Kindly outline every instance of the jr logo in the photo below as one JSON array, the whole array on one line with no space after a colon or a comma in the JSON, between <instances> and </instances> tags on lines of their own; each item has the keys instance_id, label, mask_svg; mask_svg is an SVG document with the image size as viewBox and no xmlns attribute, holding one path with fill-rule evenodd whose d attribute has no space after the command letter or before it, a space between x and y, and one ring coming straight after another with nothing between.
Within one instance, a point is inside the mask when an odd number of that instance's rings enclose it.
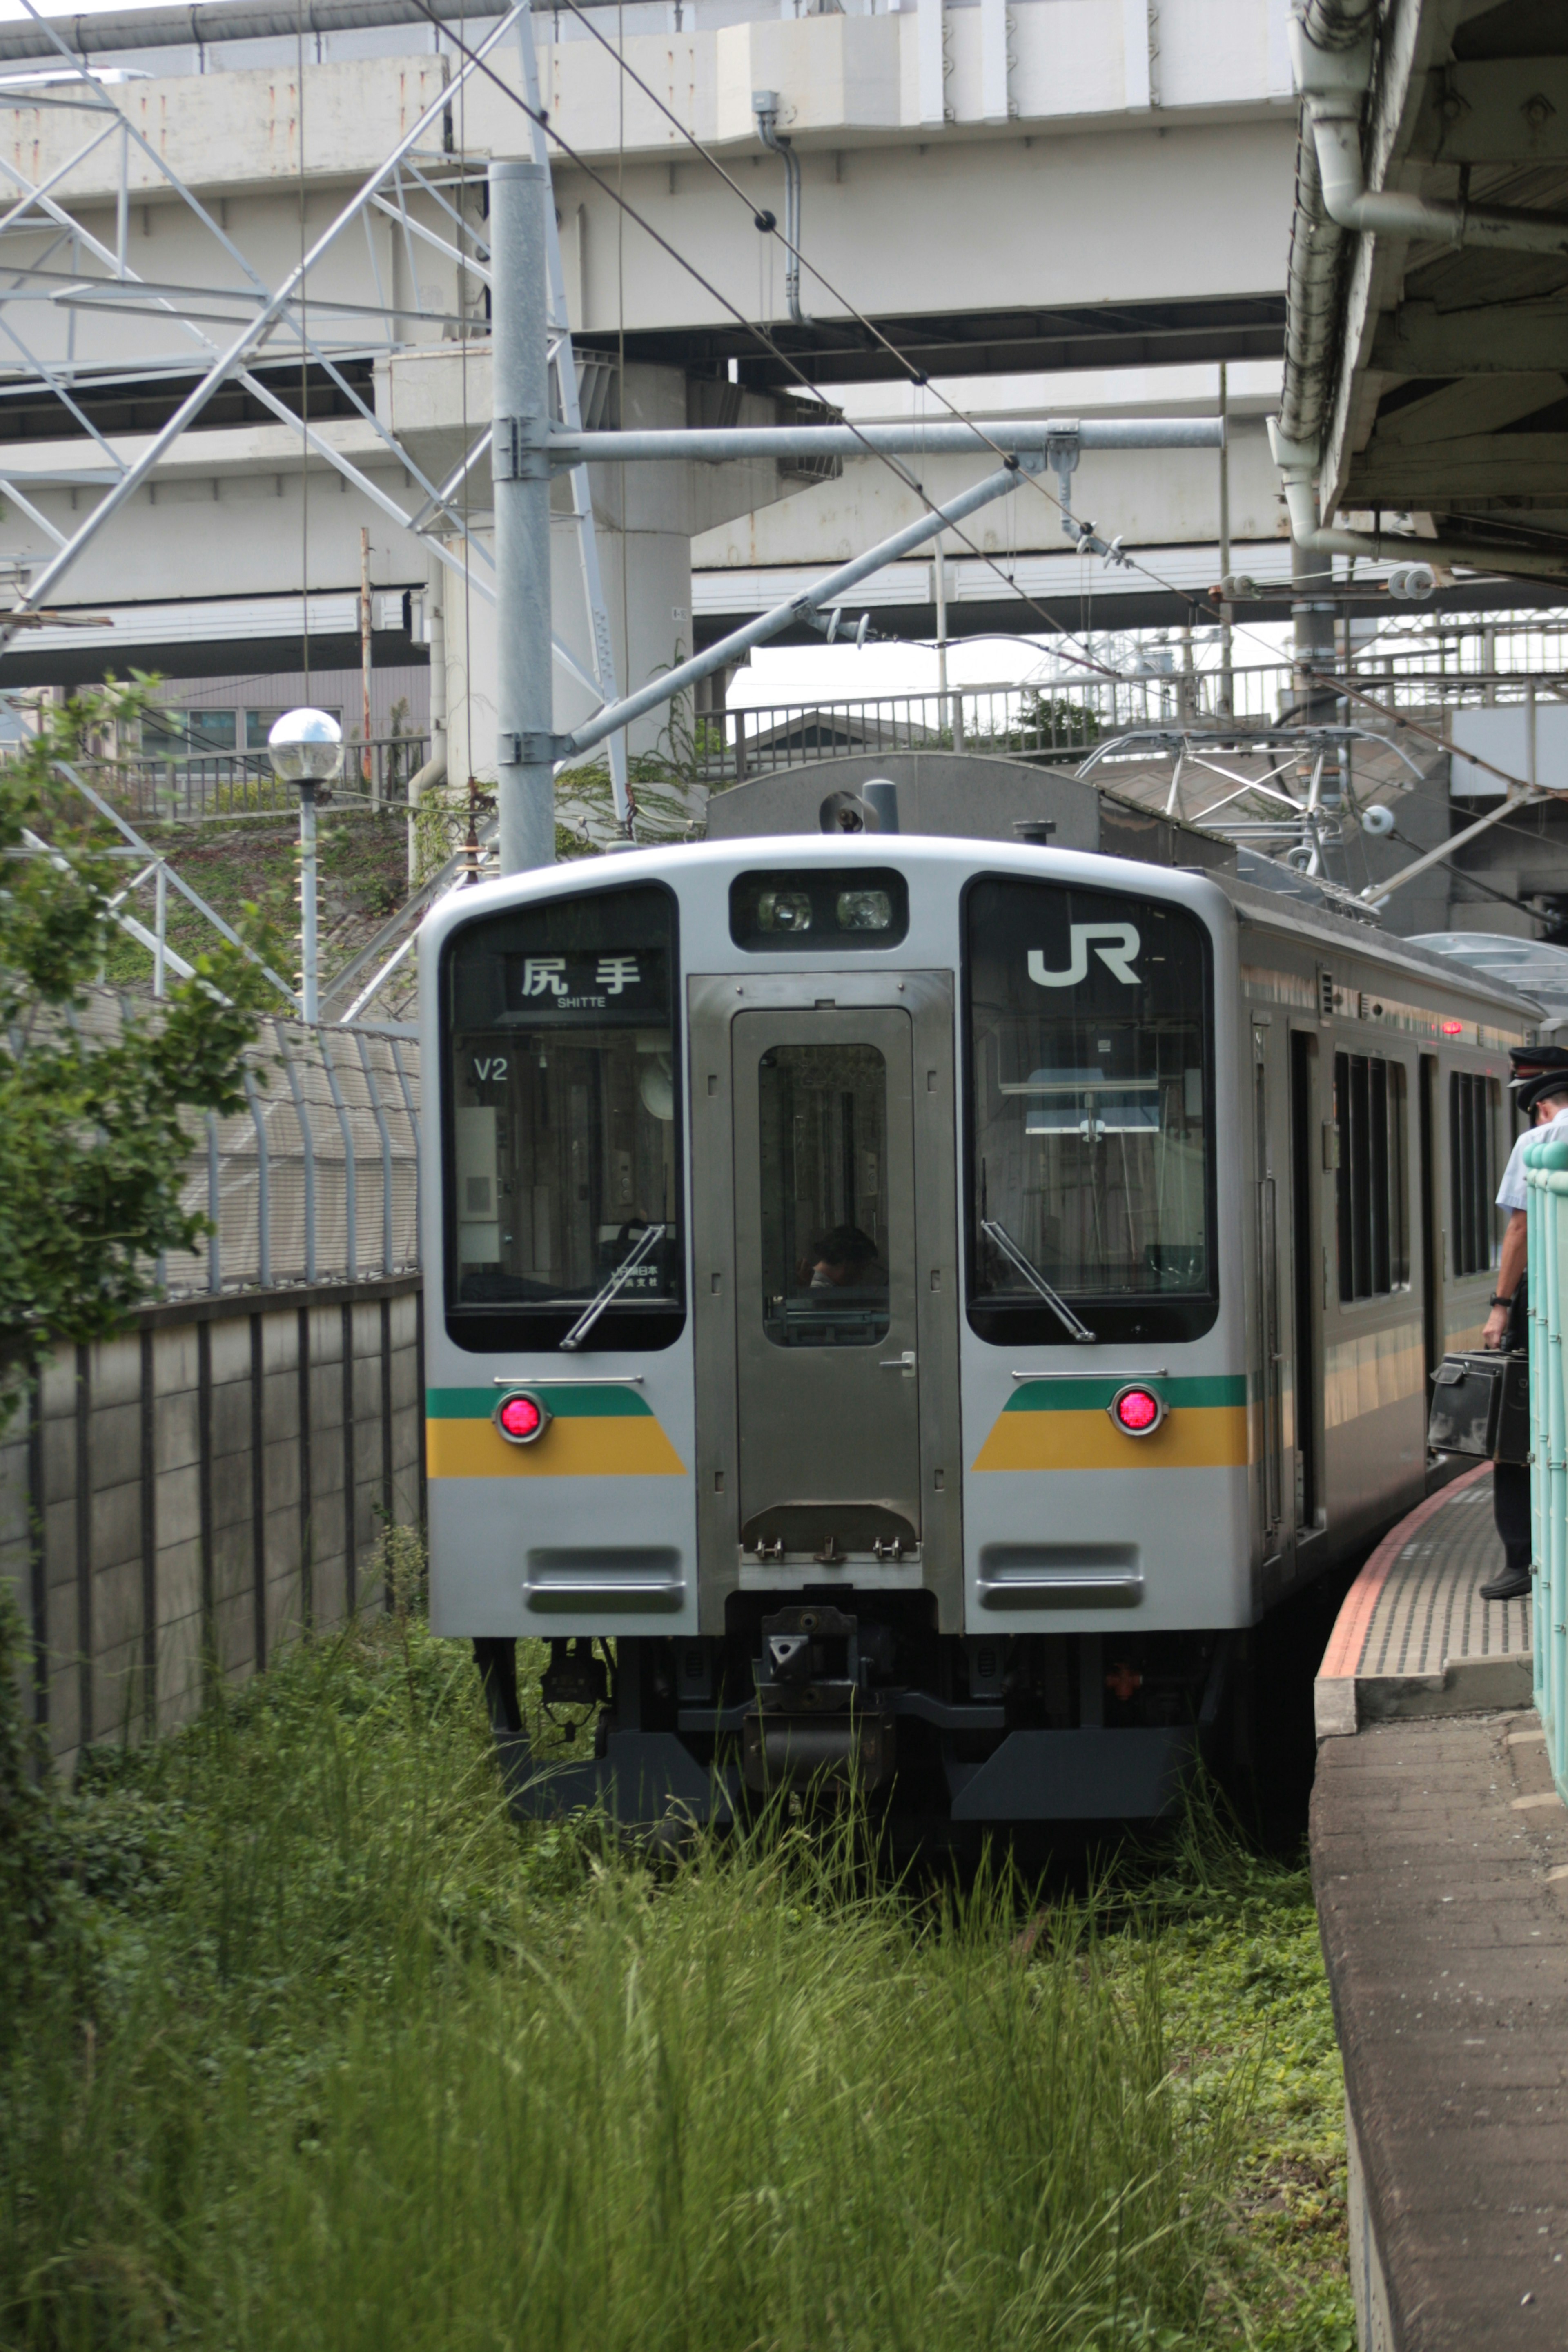
<instances>
[{"instance_id":1,"label":"jr logo","mask_svg":"<svg viewBox=\"0 0 1568 2352\"><path fill-rule=\"evenodd\" d=\"M1142 983L1131 962L1140 950L1140 934L1131 923L1074 924L1070 928L1070 959L1066 971L1047 971L1043 950L1030 950L1027 959L1028 977L1037 985L1049 988L1075 987L1088 976L1090 943L1096 943L1093 950L1115 980L1123 984L1136 986Z\"/></svg>"}]
</instances>

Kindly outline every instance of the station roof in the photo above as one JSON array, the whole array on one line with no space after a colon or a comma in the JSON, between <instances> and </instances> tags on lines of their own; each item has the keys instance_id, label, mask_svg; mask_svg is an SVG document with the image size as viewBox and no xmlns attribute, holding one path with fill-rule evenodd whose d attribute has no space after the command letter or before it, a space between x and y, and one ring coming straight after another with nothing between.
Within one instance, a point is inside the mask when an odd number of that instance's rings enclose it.
<instances>
[{"instance_id":1,"label":"station roof","mask_svg":"<svg viewBox=\"0 0 1568 2352\"><path fill-rule=\"evenodd\" d=\"M1320 501L1323 520L1380 512L1389 523L1431 516L1438 540L1488 548L1561 553L1568 576L1568 10L1549 0L1309 0L1309 31L1327 39L1369 30L1373 43L1371 85L1362 111L1361 145L1367 190L1558 217L1563 225L1555 250L1510 250L1506 243L1424 239L1419 236L1336 226L1329 213L1305 121L1294 225L1282 432L1320 451Z\"/></svg>"}]
</instances>

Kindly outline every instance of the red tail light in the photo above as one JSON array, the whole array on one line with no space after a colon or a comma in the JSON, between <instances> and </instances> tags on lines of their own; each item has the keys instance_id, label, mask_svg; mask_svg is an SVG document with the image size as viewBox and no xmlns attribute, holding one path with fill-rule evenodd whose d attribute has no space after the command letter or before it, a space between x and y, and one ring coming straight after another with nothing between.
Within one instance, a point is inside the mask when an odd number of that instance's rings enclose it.
<instances>
[{"instance_id":1,"label":"red tail light","mask_svg":"<svg viewBox=\"0 0 1568 2352\"><path fill-rule=\"evenodd\" d=\"M1117 1392L1108 1409L1114 1424L1129 1436L1142 1436L1152 1433L1164 1418L1165 1408L1163 1400L1151 1389L1139 1384L1130 1384Z\"/></svg>"},{"instance_id":2,"label":"red tail light","mask_svg":"<svg viewBox=\"0 0 1568 2352\"><path fill-rule=\"evenodd\" d=\"M507 1440L519 1444L531 1443L541 1435L551 1419L548 1409L536 1395L526 1391L514 1391L505 1396L497 1406L493 1416L496 1427Z\"/></svg>"}]
</instances>

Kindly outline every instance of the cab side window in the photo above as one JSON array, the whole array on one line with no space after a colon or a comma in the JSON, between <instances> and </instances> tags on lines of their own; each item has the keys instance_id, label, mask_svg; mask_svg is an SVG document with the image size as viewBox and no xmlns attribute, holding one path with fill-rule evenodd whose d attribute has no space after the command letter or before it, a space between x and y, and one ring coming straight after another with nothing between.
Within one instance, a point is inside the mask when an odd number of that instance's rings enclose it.
<instances>
[{"instance_id":1,"label":"cab side window","mask_svg":"<svg viewBox=\"0 0 1568 2352\"><path fill-rule=\"evenodd\" d=\"M1344 1303L1387 1295L1409 1285L1406 1072L1401 1064L1375 1055L1339 1053L1335 1055L1334 1105L1339 1149L1337 1188L1340 1297Z\"/></svg>"},{"instance_id":2,"label":"cab side window","mask_svg":"<svg viewBox=\"0 0 1568 2352\"><path fill-rule=\"evenodd\" d=\"M1449 1159L1451 1194L1450 1244L1454 1274L1459 1276L1488 1271L1498 1264L1497 1219L1493 1202L1500 1180L1496 1139L1496 1114L1500 1092L1497 1083L1483 1075L1452 1073L1449 1083Z\"/></svg>"}]
</instances>

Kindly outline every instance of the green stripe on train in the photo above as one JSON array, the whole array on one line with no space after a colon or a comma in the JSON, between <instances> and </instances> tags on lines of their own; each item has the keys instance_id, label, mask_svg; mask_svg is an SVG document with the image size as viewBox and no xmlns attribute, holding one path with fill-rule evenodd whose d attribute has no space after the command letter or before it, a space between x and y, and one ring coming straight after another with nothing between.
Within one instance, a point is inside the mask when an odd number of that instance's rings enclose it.
<instances>
[{"instance_id":1,"label":"green stripe on train","mask_svg":"<svg viewBox=\"0 0 1568 2352\"><path fill-rule=\"evenodd\" d=\"M610 1384L601 1387L552 1386L548 1381L523 1380L507 1385L526 1389L542 1399L552 1415L561 1418L614 1417L624 1418L652 1417L650 1406L633 1390ZM433 1389L426 1391L426 1418L434 1420L489 1419L504 1388L503 1387Z\"/></svg>"},{"instance_id":2,"label":"green stripe on train","mask_svg":"<svg viewBox=\"0 0 1568 2352\"><path fill-rule=\"evenodd\" d=\"M1082 1410L1108 1406L1119 1389L1142 1378L1134 1371L1022 1382L1004 1410L1008 1412ZM1193 1409L1245 1405L1247 1402L1247 1381L1245 1374L1157 1378L1147 1382L1160 1392L1168 1407Z\"/></svg>"}]
</instances>

